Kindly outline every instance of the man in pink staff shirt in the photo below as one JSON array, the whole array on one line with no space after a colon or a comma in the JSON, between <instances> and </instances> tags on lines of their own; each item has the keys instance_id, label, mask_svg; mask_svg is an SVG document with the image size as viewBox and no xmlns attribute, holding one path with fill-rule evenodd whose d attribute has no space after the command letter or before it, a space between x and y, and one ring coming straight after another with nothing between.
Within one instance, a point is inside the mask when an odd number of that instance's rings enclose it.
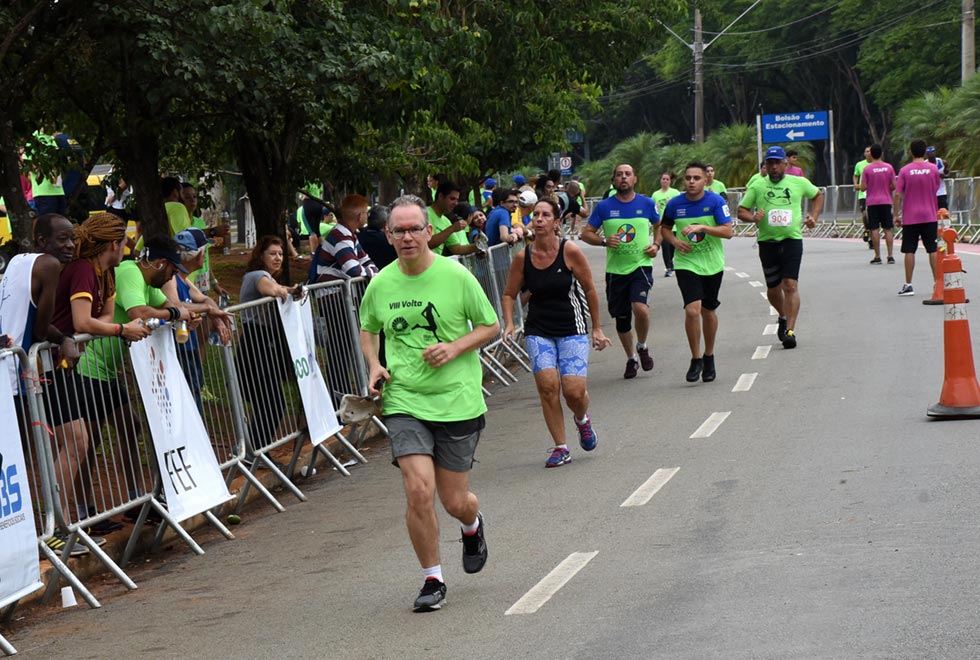
<instances>
[{"instance_id":1,"label":"man in pink staff shirt","mask_svg":"<svg viewBox=\"0 0 980 660\"><path fill-rule=\"evenodd\" d=\"M883 150L880 144L873 144L870 148L871 160L861 173L860 189L866 193L867 226L870 230L870 239L875 257L869 262L874 265L882 264L880 252L880 230L884 230L887 253L887 264L894 264L893 251L893 222L892 209L895 186L895 173L893 167L882 159Z\"/></svg>"},{"instance_id":2,"label":"man in pink staff shirt","mask_svg":"<svg viewBox=\"0 0 980 660\"><path fill-rule=\"evenodd\" d=\"M941 176L937 167L926 160L926 143L921 140L912 140L909 149L913 159L900 170L897 181L893 207L895 216L895 226L904 227L901 250L904 255L905 273L905 283L897 294L901 296L914 296L914 291L911 283L915 262L915 253L920 239L928 255L934 281L936 276L937 220L938 207L936 193L941 183Z\"/></svg>"}]
</instances>

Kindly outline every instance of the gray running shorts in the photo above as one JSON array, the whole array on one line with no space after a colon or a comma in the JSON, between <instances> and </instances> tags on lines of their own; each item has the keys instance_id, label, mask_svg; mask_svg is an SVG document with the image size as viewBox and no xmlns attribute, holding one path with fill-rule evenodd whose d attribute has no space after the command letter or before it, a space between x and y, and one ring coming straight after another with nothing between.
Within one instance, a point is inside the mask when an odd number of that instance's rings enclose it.
<instances>
[{"instance_id":1,"label":"gray running shorts","mask_svg":"<svg viewBox=\"0 0 980 660\"><path fill-rule=\"evenodd\" d=\"M455 472L467 472L471 470L480 434L485 425L485 419L483 415L473 419L453 422L433 422L421 420L405 414L396 414L384 417L384 422L389 431L393 459L392 463L397 466L399 457L417 454L432 456L436 465L447 470Z\"/></svg>"}]
</instances>

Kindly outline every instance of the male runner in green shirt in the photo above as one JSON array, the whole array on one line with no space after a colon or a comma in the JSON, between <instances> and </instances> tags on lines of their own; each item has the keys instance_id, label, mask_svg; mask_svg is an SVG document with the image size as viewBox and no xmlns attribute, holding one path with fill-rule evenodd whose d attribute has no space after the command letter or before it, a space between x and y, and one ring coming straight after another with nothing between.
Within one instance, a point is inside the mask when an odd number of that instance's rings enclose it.
<instances>
[{"instance_id":1,"label":"male runner in green shirt","mask_svg":"<svg viewBox=\"0 0 980 660\"><path fill-rule=\"evenodd\" d=\"M782 147L774 146L768 149L765 156L767 175L756 180L747 189L738 208L738 220L757 224L759 255L766 280L768 300L779 314L777 335L786 350L797 346L795 325L800 305L798 282L803 249L802 238L802 199L812 199L810 211L805 220L807 227L814 228L823 207L823 197L821 191L804 177L785 175L786 155Z\"/></svg>"},{"instance_id":2,"label":"male runner in green shirt","mask_svg":"<svg viewBox=\"0 0 980 660\"><path fill-rule=\"evenodd\" d=\"M487 409L482 392L482 368L476 351L500 331L496 313L474 276L460 264L434 253L428 245L433 233L423 200L410 195L398 198L392 203L386 231L398 257L370 281L360 307L361 328L360 341L369 372L370 394L377 395L384 380L383 415L391 440L393 461L401 470L407 501L407 527L426 580L414 603L415 612L440 609L446 594L439 553L439 530L434 504L436 491L447 512L461 523L464 572L480 572L487 558L483 519L476 495L469 490L469 473ZM379 333L384 330L387 369L379 361Z\"/></svg>"}]
</instances>

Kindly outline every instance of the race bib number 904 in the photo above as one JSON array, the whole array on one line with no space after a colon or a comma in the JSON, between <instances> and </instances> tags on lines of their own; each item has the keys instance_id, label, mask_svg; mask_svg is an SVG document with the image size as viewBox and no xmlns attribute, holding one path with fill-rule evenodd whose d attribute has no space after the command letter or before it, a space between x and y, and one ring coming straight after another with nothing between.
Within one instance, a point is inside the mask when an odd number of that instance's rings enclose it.
<instances>
[{"instance_id":1,"label":"race bib number 904","mask_svg":"<svg viewBox=\"0 0 980 660\"><path fill-rule=\"evenodd\" d=\"M773 209L768 211L768 224L772 227L783 227L790 226L792 221L792 211L785 209Z\"/></svg>"}]
</instances>

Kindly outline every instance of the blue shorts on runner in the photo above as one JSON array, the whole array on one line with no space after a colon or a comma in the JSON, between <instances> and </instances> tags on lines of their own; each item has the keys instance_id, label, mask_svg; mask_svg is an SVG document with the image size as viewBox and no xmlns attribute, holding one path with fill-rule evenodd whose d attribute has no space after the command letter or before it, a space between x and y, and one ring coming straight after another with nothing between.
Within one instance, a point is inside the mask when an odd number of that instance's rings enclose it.
<instances>
[{"instance_id":1,"label":"blue shorts on runner","mask_svg":"<svg viewBox=\"0 0 980 660\"><path fill-rule=\"evenodd\" d=\"M547 369L558 369L560 376L575 376L586 377L590 345L589 337L585 335L575 335L563 337L545 337L529 335L525 339L527 351L531 359L534 373Z\"/></svg>"}]
</instances>

